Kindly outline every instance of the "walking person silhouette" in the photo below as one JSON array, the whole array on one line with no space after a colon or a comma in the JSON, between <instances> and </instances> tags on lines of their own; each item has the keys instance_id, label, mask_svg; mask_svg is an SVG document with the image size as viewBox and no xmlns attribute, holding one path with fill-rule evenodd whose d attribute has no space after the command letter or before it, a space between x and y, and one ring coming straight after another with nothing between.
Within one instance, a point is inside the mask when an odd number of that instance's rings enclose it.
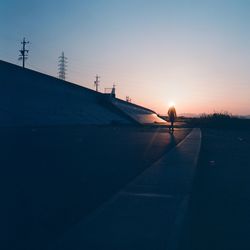
<instances>
[{"instance_id":1,"label":"walking person silhouette","mask_svg":"<svg viewBox=\"0 0 250 250\"><path fill-rule=\"evenodd\" d=\"M170 124L169 129L170 133L173 133L174 131L174 123L176 120L177 116L176 111L174 106L171 106L168 111L168 117Z\"/></svg>"}]
</instances>

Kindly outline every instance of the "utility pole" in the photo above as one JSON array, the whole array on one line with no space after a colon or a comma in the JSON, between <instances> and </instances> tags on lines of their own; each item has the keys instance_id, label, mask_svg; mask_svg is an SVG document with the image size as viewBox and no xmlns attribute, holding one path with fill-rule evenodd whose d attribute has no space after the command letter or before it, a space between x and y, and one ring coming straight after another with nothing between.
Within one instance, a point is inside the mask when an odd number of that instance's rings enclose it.
<instances>
[{"instance_id":1,"label":"utility pole","mask_svg":"<svg viewBox=\"0 0 250 250\"><path fill-rule=\"evenodd\" d=\"M116 97L115 89L116 90L115 88L117 86L114 84L113 83L112 92L111 90L111 95L114 97Z\"/></svg>"},{"instance_id":2,"label":"utility pole","mask_svg":"<svg viewBox=\"0 0 250 250\"><path fill-rule=\"evenodd\" d=\"M99 81L100 77L101 76L96 75L96 80L94 82L95 87L97 92L98 92L98 90L100 79Z\"/></svg>"},{"instance_id":3,"label":"utility pole","mask_svg":"<svg viewBox=\"0 0 250 250\"><path fill-rule=\"evenodd\" d=\"M126 96L126 102L131 102L132 101L130 97L128 96Z\"/></svg>"},{"instance_id":4,"label":"utility pole","mask_svg":"<svg viewBox=\"0 0 250 250\"><path fill-rule=\"evenodd\" d=\"M62 52L61 56L58 57L59 61L58 66L58 75L59 79L64 80L66 79L66 70L68 61L66 60L68 60L67 57L64 56L64 52Z\"/></svg>"},{"instance_id":5,"label":"utility pole","mask_svg":"<svg viewBox=\"0 0 250 250\"><path fill-rule=\"evenodd\" d=\"M22 43L21 41L22 47L21 51L20 49L19 52L20 50L19 60L22 60L22 67L25 68L25 60L29 59L28 58L28 54L29 50L26 49L26 44L29 44L29 41L25 41L25 39L24 37Z\"/></svg>"}]
</instances>

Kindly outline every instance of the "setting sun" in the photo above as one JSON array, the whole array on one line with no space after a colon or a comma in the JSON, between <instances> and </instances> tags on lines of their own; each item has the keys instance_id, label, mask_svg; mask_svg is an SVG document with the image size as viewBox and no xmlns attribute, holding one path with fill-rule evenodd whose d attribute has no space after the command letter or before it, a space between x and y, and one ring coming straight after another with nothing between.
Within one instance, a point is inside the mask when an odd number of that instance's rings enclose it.
<instances>
[{"instance_id":1,"label":"setting sun","mask_svg":"<svg viewBox=\"0 0 250 250\"><path fill-rule=\"evenodd\" d=\"M175 102L171 101L170 101L168 105L170 107L174 107L175 106Z\"/></svg>"}]
</instances>

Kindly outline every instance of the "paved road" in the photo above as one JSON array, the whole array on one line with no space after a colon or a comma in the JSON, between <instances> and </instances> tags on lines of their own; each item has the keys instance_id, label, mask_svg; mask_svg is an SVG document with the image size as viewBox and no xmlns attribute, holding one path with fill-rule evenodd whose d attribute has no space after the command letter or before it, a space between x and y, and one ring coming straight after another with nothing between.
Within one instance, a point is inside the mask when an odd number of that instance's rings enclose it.
<instances>
[{"instance_id":1,"label":"paved road","mask_svg":"<svg viewBox=\"0 0 250 250\"><path fill-rule=\"evenodd\" d=\"M49 249L52 250L74 250L78 249L91 250L105 249L114 250L125 250L129 249L138 250L150 250L154 249L163 250L167 249L172 250L177 248L183 220L188 206L189 197L192 187L192 182L195 171L200 148L201 134L199 129L194 129L181 143L146 170L111 199L59 238Z\"/></svg>"},{"instance_id":2,"label":"paved road","mask_svg":"<svg viewBox=\"0 0 250 250\"><path fill-rule=\"evenodd\" d=\"M1 170L0 176L1 180L1 202L0 213L1 217L0 232L0 249L44 249L50 241L59 236L116 192L160 157L178 142L184 138L190 130L184 129L177 130L173 137L163 128L103 127L50 127L44 128L1 129L0 134L1 139L0 144L1 156L0 160Z\"/></svg>"}]
</instances>

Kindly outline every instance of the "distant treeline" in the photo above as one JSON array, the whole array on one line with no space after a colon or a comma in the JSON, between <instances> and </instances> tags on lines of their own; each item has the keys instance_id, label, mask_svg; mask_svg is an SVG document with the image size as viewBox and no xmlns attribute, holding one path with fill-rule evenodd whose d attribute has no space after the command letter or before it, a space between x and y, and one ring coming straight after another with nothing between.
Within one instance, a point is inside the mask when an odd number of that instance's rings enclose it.
<instances>
[{"instance_id":1,"label":"distant treeline","mask_svg":"<svg viewBox=\"0 0 250 250\"><path fill-rule=\"evenodd\" d=\"M186 118L186 123L190 126L194 127L209 128L230 129L250 129L250 119L241 118L233 115L227 112L216 112L212 114L202 114L200 117L196 118ZM185 118L181 118L184 119L185 119Z\"/></svg>"}]
</instances>

